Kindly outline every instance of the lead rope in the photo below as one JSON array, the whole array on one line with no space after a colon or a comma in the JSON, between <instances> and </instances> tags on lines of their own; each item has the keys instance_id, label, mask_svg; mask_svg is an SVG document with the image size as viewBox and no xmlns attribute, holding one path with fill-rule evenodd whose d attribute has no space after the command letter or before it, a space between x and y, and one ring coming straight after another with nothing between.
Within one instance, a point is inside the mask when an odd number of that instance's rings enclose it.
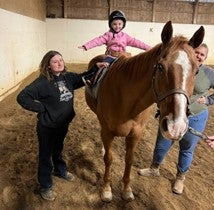
<instances>
[{"instance_id":1,"label":"lead rope","mask_svg":"<svg viewBox=\"0 0 214 210\"><path fill-rule=\"evenodd\" d=\"M200 132L189 126L188 129L189 132L194 135L199 137L204 140L207 140L208 138L208 136L204 133ZM160 111L158 108L155 114L155 118L157 119L160 115Z\"/></svg>"},{"instance_id":2,"label":"lead rope","mask_svg":"<svg viewBox=\"0 0 214 210\"><path fill-rule=\"evenodd\" d=\"M189 126L188 128L189 132L196 136L200 137L201 139L206 140L208 139L208 136L205 134L196 130L193 128Z\"/></svg>"}]
</instances>

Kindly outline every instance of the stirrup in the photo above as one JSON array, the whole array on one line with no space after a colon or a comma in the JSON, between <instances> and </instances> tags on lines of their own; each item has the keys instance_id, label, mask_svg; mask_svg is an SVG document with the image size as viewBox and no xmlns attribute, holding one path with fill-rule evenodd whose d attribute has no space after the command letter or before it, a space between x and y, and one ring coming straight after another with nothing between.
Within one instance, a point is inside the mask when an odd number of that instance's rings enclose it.
<instances>
[{"instance_id":1,"label":"stirrup","mask_svg":"<svg viewBox=\"0 0 214 210\"><path fill-rule=\"evenodd\" d=\"M86 77L82 77L82 79L85 85L89 87L91 87L93 84L93 82L89 79L84 78Z\"/></svg>"},{"instance_id":2,"label":"stirrup","mask_svg":"<svg viewBox=\"0 0 214 210\"><path fill-rule=\"evenodd\" d=\"M92 82L90 80L86 80L86 85L90 87L92 86Z\"/></svg>"}]
</instances>

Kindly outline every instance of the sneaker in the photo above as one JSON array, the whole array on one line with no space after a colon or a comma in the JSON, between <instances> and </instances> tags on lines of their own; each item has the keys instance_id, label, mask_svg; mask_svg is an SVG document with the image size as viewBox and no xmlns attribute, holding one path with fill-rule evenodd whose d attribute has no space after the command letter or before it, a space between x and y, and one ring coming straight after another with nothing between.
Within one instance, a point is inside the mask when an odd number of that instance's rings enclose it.
<instances>
[{"instance_id":1,"label":"sneaker","mask_svg":"<svg viewBox=\"0 0 214 210\"><path fill-rule=\"evenodd\" d=\"M159 176L160 176L159 168L147 168L143 169L140 169L137 171L139 175L144 176L156 176L154 177Z\"/></svg>"},{"instance_id":2,"label":"sneaker","mask_svg":"<svg viewBox=\"0 0 214 210\"><path fill-rule=\"evenodd\" d=\"M70 182L74 180L74 178L73 174L67 171L65 174L66 175L62 175L55 173L54 174L54 175L60 178L65 179L65 180Z\"/></svg>"},{"instance_id":3,"label":"sneaker","mask_svg":"<svg viewBox=\"0 0 214 210\"><path fill-rule=\"evenodd\" d=\"M43 199L50 201L54 201L56 197L56 193L50 188L46 189L47 188L41 188L39 191L40 194Z\"/></svg>"}]
</instances>

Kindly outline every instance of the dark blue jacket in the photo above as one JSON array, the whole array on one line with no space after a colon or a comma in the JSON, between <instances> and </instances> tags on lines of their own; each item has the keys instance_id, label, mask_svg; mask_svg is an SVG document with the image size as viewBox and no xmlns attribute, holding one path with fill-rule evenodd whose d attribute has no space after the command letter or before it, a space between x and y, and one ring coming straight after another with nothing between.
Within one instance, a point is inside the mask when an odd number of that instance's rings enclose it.
<instances>
[{"instance_id":1,"label":"dark blue jacket","mask_svg":"<svg viewBox=\"0 0 214 210\"><path fill-rule=\"evenodd\" d=\"M84 86L82 79L83 74L80 74L68 72L58 76L54 76L54 80L48 81L45 76L40 76L30 84L23 89L17 96L17 102L23 107L28 110L38 113L38 121L43 125L47 127L57 128L62 126L71 122L75 115L75 112L73 106L74 101L73 100L74 94L74 90Z\"/></svg>"}]
</instances>

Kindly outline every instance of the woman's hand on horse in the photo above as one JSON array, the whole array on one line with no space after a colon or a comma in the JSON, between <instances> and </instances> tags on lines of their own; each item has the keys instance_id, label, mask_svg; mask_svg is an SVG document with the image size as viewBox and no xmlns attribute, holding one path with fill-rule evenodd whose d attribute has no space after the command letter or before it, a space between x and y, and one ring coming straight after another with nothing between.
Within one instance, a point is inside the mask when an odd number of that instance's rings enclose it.
<instances>
[{"instance_id":1,"label":"woman's hand on horse","mask_svg":"<svg viewBox=\"0 0 214 210\"><path fill-rule=\"evenodd\" d=\"M102 68L105 67L105 68L109 67L109 63L105 62L97 62L96 64L98 68Z\"/></svg>"}]
</instances>

